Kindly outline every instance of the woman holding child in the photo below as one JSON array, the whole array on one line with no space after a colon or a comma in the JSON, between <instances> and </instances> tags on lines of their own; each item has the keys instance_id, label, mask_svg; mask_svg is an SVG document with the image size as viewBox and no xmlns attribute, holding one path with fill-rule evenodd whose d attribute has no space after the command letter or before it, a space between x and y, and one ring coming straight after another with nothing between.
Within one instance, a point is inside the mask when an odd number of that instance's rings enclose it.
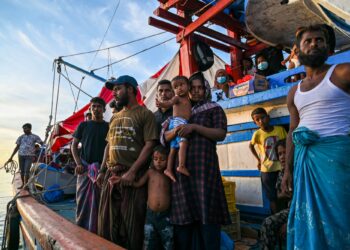
<instances>
[{"instance_id":1,"label":"woman holding child","mask_svg":"<svg viewBox=\"0 0 350 250\"><path fill-rule=\"evenodd\" d=\"M205 80L202 72L197 72L190 77L190 97L192 104L192 115L188 124L180 126L173 131L169 131L165 136L168 142L176 133L180 136L189 138L187 153L186 167L190 173L190 177L176 172L176 181L172 185L172 203L170 219L174 227L174 239L175 249L220 249L220 226L231 223L221 178L216 150L216 142L224 139L226 135L227 123L226 116L222 108L217 104L210 101L210 86Z\"/></svg>"}]
</instances>

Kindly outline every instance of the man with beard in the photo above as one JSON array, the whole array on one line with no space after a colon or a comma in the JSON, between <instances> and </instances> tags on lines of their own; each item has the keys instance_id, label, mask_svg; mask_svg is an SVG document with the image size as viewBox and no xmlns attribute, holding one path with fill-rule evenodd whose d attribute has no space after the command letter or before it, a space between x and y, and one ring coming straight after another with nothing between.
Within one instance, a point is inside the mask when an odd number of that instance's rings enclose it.
<instances>
[{"instance_id":1,"label":"man with beard","mask_svg":"<svg viewBox=\"0 0 350 250\"><path fill-rule=\"evenodd\" d=\"M98 177L98 184L103 179L98 220L98 234L103 237L127 249L134 250L142 249L143 239L143 231L145 219L147 194L145 187L135 188L131 185L136 181L146 172L152 151L159 137L157 131L154 114L145 107L138 104L136 97L138 84L134 78L125 74L116 79L105 82L107 88L113 90L115 101L124 108L111 117L109 131L106 139L108 143L105 149L105 154L101 170ZM108 183L111 176L120 176L120 182L113 186Z\"/></svg>"},{"instance_id":2,"label":"man with beard","mask_svg":"<svg viewBox=\"0 0 350 250\"><path fill-rule=\"evenodd\" d=\"M290 90L287 99L287 103L290 114L290 128L287 139L287 163L282 185L282 190L288 194L292 194L292 175L294 178L294 189L288 224L288 237L287 241L288 249L350 249L350 215L349 211L350 189L350 163L349 159L350 151L350 63L334 65L325 64L329 51L329 38L327 30L321 25L315 25L303 29L297 34L296 41L299 51L298 56L301 64L305 66L306 76L301 82Z\"/></svg>"},{"instance_id":3,"label":"man with beard","mask_svg":"<svg viewBox=\"0 0 350 250\"><path fill-rule=\"evenodd\" d=\"M109 128L108 123L103 120L103 114L105 110L106 103L102 98L98 97L91 98L89 111L91 112L91 119L80 123L73 135L73 141L71 149L76 165L75 171L78 176L77 181L76 199L77 203L76 216L76 224L94 233L97 233L97 219L100 194L100 189L96 183L96 176L102 162L104 153L104 149L107 143L105 139ZM78 151L78 145L81 141L81 151L79 155Z\"/></svg>"},{"instance_id":4,"label":"man with beard","mask_svg":"<svg viewBox=\"0 0 350 250\"><path fill-rule=\"evenodd\" d=\"M171 86L171 82L168 80L164 79L158 82L157 91L157 98L161 101L167 101L171 100L174 95L174 92ZM158 133L160 133L162 124L168 117L172 116L173 111L172 107L170 108L158 108L158 109L154 114L155 116L158 129Z\"/></svg>"}]
</instances>

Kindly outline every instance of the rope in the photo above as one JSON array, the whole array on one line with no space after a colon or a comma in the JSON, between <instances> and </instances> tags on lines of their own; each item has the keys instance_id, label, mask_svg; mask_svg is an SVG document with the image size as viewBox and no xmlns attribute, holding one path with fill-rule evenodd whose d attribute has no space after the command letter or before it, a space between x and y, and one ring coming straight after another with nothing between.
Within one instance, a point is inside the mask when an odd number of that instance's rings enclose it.
<instances>
[{"instance_id":1,"label":"rope","mask_svg":"<svg viewBox=\"0 0 350 250\"><path fill-rule=\"evenodd\" d=\"M77 96L77 101L75 106L74 111L76 111L78 107L77 103L79 98L82 87L83 81L85 80L85 76L82 76L80 83L79 90Z\"/></svg>"},{"instance_id":2,"label":"rope","mask_svg":"<svg viewBox=\"0 0 350 250\"><path fill-rule=\"evenodd\" d=\"M101 49L97 50L93 50L84 52L77 53L63 56L59 56L62 58L75 56L80 55L88 54L101 51L107 50L119 47L130 44L140 41L156 36L166 33L168 32L164 31L162 32L157 33L147 36L143 37L127 42L116 45L115 45Z\"/></svg>"},{"instance_id":3,"label":"rope","mask_svg":"<svg viewBox=\"0 0 350 250\"><path fill-rule=\"evenodd\" d=\"M59 74L61 75L71 84L76 88L78 89L83 93L91 98L92 98L92 95L89 94L80 88L75 84L68 79L67 76L66 77L63 73Z\"/></svg>"},{"instance_id":4,"label":"rope","mask_svg":"<svg viewBox=\"0 0 350 250\"><path fill-rule=\"evenodd\" d=\"M15 174L18 167L18 163L16 161L12 160L12 161L5 163L6 164L2 167L0 167L0 170L4 168L7 174L8 173L10 172L13 176Z\"/></svg>"},{"instance_id":5,"label":"rope","mask_svg":"<svg viewBox=\"0 0 350 250\"><path fill-rule=\"evenodd\" d=\"M74 92L72 86L72 85L69 81L70 85L69 84L71 91L75 105L76 107L77 105L78 100L75 98L75 96ZM66 67L66 65L64 65L64 69L68 79L69 79L69 77Z\"/></svg>"},{"instance_id":6,"label":"rope","mask_svg":"<svg viewBox=\"0 0 350 250\"><path fill-rule=\"evenodd\" d=\"M110 63L104 66L97 68L96 68L90 71L92 72L105 68L118 63L128 59L139 54L144 52L161 45L167 43L165 42L170 42L168 41L172 40L176 38L174 37L172 38L171 38L159 43L147 48L135 53L131 55L116 61L112 63Z\"/></svg>"},{"instance_id":7,"label":"rope","mask_svg":"<svg viewBox=\"0 0 350 250\"><path fill-rule=\"evenodd\" d=\"M113 20L117 10L118 9L120 4L120 0L118 0L118 2L115 8L114 12L110 21L107 28L101 41L98 49L95 54L91 63L89 67L88 66L89 70L90 70L95 60L100 48L101 48L101 47L108 32Z\"/></svg>"},{"instance_id":8,"label":"rope","mask_svg":"<svg viewBox=\"0 0 350 250\"><path fill-rule=\"evenodd\" d=\"M195 12L190 16L192 16L197 14L203 10L216 1L217 0L213 0L207 4L200 9Z\"/></svg>"},{"instance_id":9,"label":"rope","mask_svg":"<svg viewBox=\"0 0 350 250\"><path fill-rule=\"evenodd\" d=\"M58 74L59 72L58 82L57 93L56 102L55 111L54 120L54 124L56 124L57 113L58 107L58 103L60 88L61 76L62 72L61 74L61 68L60 64L58 64L57 68Z\"/></svg>"}]
</instances>

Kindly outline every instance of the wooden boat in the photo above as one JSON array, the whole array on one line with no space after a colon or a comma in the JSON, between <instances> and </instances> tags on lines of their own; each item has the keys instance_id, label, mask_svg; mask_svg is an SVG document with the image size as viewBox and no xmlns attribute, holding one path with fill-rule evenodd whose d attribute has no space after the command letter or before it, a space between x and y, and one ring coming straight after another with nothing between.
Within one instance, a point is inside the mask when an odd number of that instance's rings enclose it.
<instances>
[{"instance_id":1,"label":"wooden boat","mask_svg":"<svg viewBox=\"0 0 350 250\"><path fill-rule=\"evenodd\" d=\"M52 205L43 204L39 202L31 196L30 196L28 191L17 188L22 185L19 173L15 175L13 186L14 195L20 192L20 196L29 196L16 199L17 208L20 215L20 222L19 226L23 237L23 248L26 249L104 249L125 249L118 246L74 224L75 214L75 203L67 201Z\"/></svg>"},{"instance_id":2,"label":"wooden boat","mask_svg":"<svg viewBox=\"0 0 350 250\"><path fill-rule=\"evenodd\" d=\"M350 6L348 0L290 0L285 4L280 4L280 0L247 0L245 3L245 21L249 32L261 41L267 44L275 46L278 44L291 47L294 43L295 31L300 27L318 23L326 23L333 27L336 33L337 49L344 49L349 47L350 35Z\"/></svg>"},{"instance_id":3,"label":"wooden boat","mask_svg":"<svg viewBox=\"0 0 350 250\"><path fill-rule=\"evenodd\" d=\"M202 40L211 46L231 54L231 65L234 77L240 77L239 59L244 55L249 57L268 45L281 43L291 46L293 34L298 25L292 26L286 30L286 26L280 22L281 27L276 27L280 18L284 20L287 10L274 17L278 21L274 22L265 20L266 14L258 14L257 7L269 11L272 2L279 7L279 1L258 0L250 1L245 1L247 30L244 24L228 15L226 8L235 0L221 0L211 7L200 1L172 1L162 0L159 8L154 11L156 16L171 21L175 25L150 17L149 24L176 34L181 45L180 50L181 72L185 75L189 75L197 69L196 64L191 52L191 45L194 39ZM248 148L248 142L257 127L251 121L250 112L260 105L268 110L272 119L272 124L288 127L289 121L289 116L286 106L286 95L293 84L286 83L286 79L293 75L304 71L302 67L287 71L268 77L271 88L265 91L218 102L224 109L228 119L228 131L226 139L218 145L219 158L222 175L236 182L236 204L242 213L266 216L269 212L269 204L262 191L259 171L256 170L256 163ZM31 197L24 197L16 200L21 219L20 226L23 236L25 249L123 249L75 225L74 224L74 204L67 202L50 206L40 203ZM341 7L341 1L290 1L289 5L281 7L289 8L318 2L330 10ZM200 10L194 14L201 17L192 22L188 19L167 10L176 7L180 14L193 9ZM329 63L350 62L350 51L345 51L329 58ZM253 45L246 44L238 39L238 34L253 35L264 43L258 42ZM228 36L203 26L208 20L227 29ZM342 32L337 32L340 49L349 46L349 40L345 39ZM16 176L14 184L14 191L19 192L20 178ZM98 78L85 70L85 74ZM27 195L27 191L21 191L21 195ZM284 32L274 32L278 29ZM147 96L152 96L149 92Z\"/></svg>"}]
</instances>

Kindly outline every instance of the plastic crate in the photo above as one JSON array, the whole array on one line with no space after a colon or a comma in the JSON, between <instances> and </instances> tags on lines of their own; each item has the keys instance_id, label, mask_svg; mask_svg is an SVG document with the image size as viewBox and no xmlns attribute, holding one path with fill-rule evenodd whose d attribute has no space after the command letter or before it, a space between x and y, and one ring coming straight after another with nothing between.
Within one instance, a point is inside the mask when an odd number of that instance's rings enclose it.
<instances>
[{"instance_id":1,"label":"plastic crate","mask_svg":"<svg viewBox=\"0 0 350 250\"><path fill-rule=\"evenodd\" d=\"M232 224L223 226L222 229L225 232L234 240L241 240L241 236L240 221L240 215L239 210L234 211L236 212L230 213Z\"/></svg>"},{"instance_id":2,"label":"plastic crate","mask_svg":"<svg viewBox=\"0 0 350 250\"><path fill-rule=\"evenodd\" d=\"M225 181L227 180L223 179L223 184L226 198L228 206L229 212L232 213L236 212L237 211L235 197L235 189L236 185L235 182L229 181Z\"/></svg>"}]
</instances>

